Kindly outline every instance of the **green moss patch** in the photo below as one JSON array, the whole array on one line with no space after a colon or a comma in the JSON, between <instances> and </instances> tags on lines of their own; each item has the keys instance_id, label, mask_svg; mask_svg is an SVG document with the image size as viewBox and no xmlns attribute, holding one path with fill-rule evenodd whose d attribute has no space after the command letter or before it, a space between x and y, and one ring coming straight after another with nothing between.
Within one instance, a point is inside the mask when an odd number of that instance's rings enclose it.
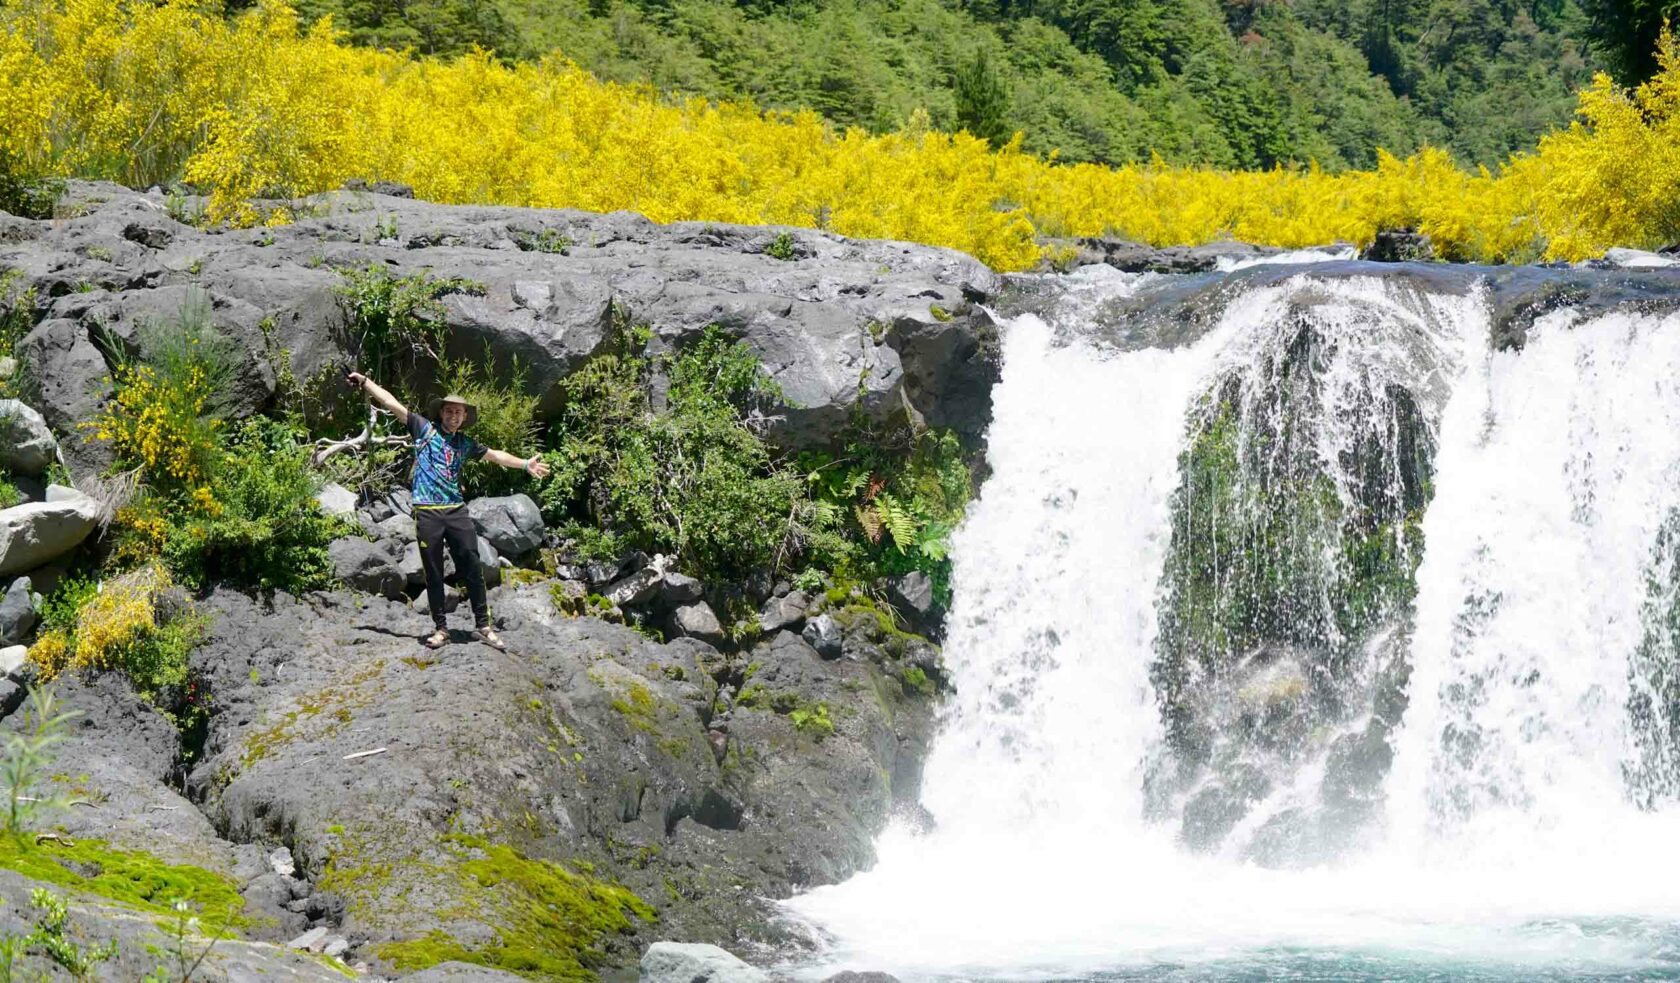
<instances>
[{"instance_id":1,"label":"green moss patch","mask_svg":"<svg viewBox=\"0 0 1680 983\"><path fill-rule=\"evenodd\" d=\"M514 849L469 836L450 835L443 842L447 862L428 867L428 873L447 879L455 903L450 912L439 912L441 918L455 913L493 926L497 941L473 949L437 929L420 938L387 943L377 948L378 955L406 973L453 960L512 972L538 980L590 980L606 957L606 944L612 936L632 933L637 921L656 921L655 911L627 888L569 870L559 863L526 857Z\"/></svg>"},{"instance_id":2,"label":"green moss patch","mask_svg":"<svg viewBox=\"0 0 1680 983\"><path fill-rule=\"evenodd\" d=\"M84 840L69 844L50 841L38 845L8 836L0 836L0 866L32 879L91 894L122 905L173 918L172 904L181 899L199 906L203 923L208 926L244 927L247 923L243 915L244 901L231 878L192 865L171 865L146 852L116 850L97 840Z\"/></svg>"},{"instance_id":3,"label":"green moss patch","mask_svg":"<svg viewBox=\"0 0 1680 983\"><path fill-rule=\"evenodd\" d=\"M367 685L383 671L385 662L381 659L355 673L344 684L330 687L300 700L297 708L286 713L272 726L251 734L244 740L240 762L248 767L262 760L271 753L303 735L301 731L308 729L312 731L308 736L316 740L331 736L346 727L353 718L353 711L371 705L380 694L379 688ZM308 722L324 715L325 719L318 728L305 727Z\"/></svg>"}]
</instances>

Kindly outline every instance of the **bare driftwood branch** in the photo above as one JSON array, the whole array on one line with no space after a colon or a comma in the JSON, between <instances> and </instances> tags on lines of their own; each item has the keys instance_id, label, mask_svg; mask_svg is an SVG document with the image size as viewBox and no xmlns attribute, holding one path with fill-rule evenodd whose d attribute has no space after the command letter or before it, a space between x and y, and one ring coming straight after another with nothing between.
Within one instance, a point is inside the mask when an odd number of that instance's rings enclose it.
<instances>
[{"instance_id":1,"label":"bare driftwood branch","mask_svg":"<svg viewBox=\"0 0 1680 983\"><path fill-rule=\"evenodd\" d=\"M340 453L356 453L365 454L370 447L398 446L407 447L410 443L409 438L402 435L385 435L371 436L368 430L364 430L355 436L338 440L327 438L317 439L310 463L317 468L332 457Z\"/></svg>"},{"instance_id":2,"label":"bare driftwood branch","mask_svg":"<svg viewBox=\"0 0 1680 983\"><path fill-rule=\"evenodd\" d=\"M311 466L319 467L330 458L340 453L354 453L366 455L371 448L390 446L409 447L411 442L406 435L378 435L374 433L381 416L390 416L369 403L368 425L357 435L341 439L321 438L315 442L315 450L311 456Z\"/></svg>"}]
</instances>

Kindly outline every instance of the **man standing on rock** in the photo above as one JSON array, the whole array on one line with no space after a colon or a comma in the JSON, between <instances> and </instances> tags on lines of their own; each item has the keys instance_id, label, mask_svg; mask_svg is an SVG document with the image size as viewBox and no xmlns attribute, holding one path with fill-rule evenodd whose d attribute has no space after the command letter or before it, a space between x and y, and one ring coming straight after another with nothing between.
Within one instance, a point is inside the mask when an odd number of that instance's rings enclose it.
<instances>
[{"instance_id":1,"label":"man standing on rock","mask_svg":"<svg viewBox=\"0 0 1680 983\"><path fill-rule=\"evenodd\" d=\"M476 626L476 637L499 651L507 648L491 625L483 577L478 560L478 537L460 491L459 475L466 461L480 459L509 468L519 468L540 479L547 476L550 468L536 456L525 460L478 443L461 431L476 422L477 408L453 393L432 401L428 418L408 410L386 390L362 373L350 372L347 379L375 404L405 423L414 443L415 463L412 474L411 500L427 589L428 602L436 629L423 643L437 649L449 642L444 600L443 546L447 543L457 569L463 573Z\"/></svg>"}]
</instances>

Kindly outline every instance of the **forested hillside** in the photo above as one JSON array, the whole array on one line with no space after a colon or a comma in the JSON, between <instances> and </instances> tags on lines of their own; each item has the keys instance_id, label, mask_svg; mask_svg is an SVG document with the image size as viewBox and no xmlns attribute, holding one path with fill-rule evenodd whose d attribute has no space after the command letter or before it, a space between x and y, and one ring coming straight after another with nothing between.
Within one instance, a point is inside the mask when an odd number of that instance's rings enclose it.
<instances>
[{"instance_id":1,"label":"forested hillside","mask_svg":"<svg viewBox=\"0 0 1680 983\"><path fill-rule=\"evenodd\" d=\"M1026 151L1074 161L1131 162L1157 152L1169 163L1252 168L1315 160L1329 170L1373 166L1379 146L1404 156L1425 143L1449 149L1461 163L1493 165L1570 118L1576 88L1588 81L1594 62L1584 41L1590 20L1572 0L924 0L322 0L297 4L306 23L329 12L355 43L452 55L477 44L510 59L537 59L556 49L599 77L720 99L749 99L766 108L813 108L833 123L883 133L915 125L921 109L933 130L967 130L998 142L1020 130Z\"/></svg>"}]
</instances>

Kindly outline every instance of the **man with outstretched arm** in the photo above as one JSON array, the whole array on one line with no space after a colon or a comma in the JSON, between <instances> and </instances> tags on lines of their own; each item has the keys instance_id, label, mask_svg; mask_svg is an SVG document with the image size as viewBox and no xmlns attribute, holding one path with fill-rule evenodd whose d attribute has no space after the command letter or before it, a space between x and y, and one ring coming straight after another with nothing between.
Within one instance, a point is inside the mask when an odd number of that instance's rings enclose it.
<instances>
[{"instance_id":1,"label":"man with outstretched arm","mask_svg":"<svg viewBox=\"0 0 1680 983\"><path fill-rule=\"evenodd\" d=\"M431 401L429 419L407 409L386 390L362 373L350 372L347 379L375 404L405 423L414 443L415 461L410 494L430 609L436 629L423 643L434 650L449 642L444 603L443 547L446 543L467 585L471 609L475 619L476 637L500 651L507 647L491 626L485 587L478 560L477 535L461 494L459 476L466 461L480 459L509 468L519 468L540 479L547 476L550 468L536 456L525 460L478 443L462 432L477 420L477 408L455 393Z\"/></svg>"}]
</instances>

